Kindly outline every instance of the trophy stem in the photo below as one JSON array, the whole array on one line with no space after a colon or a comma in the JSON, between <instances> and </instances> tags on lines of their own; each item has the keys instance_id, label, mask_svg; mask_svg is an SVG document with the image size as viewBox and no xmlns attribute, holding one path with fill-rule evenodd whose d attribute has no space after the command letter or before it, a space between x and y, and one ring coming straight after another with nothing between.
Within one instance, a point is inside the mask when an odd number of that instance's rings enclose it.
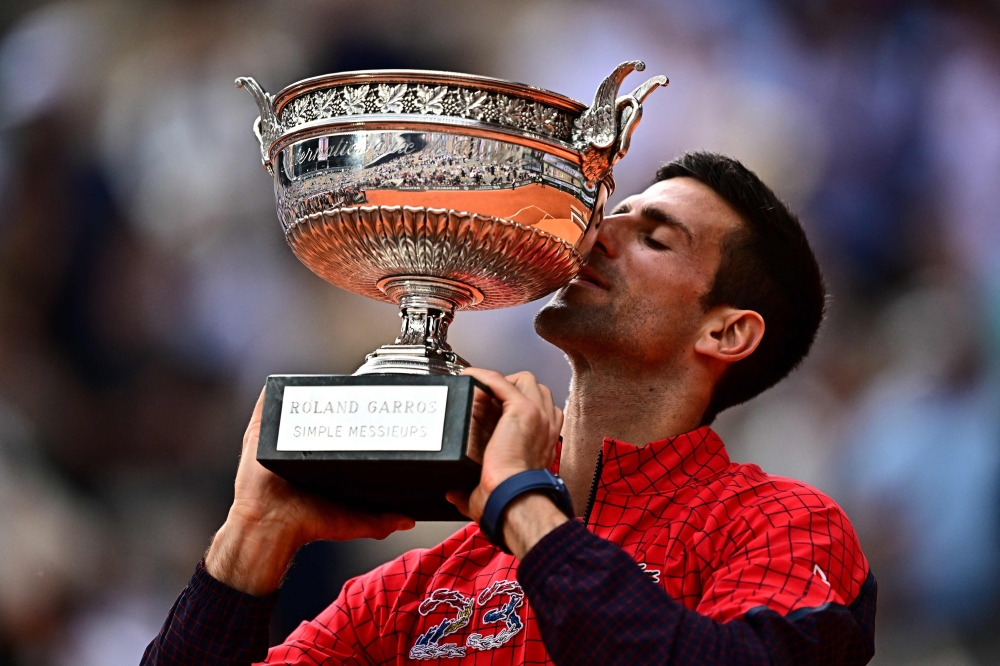
<instances>
[{"instance_id":1,"label":"trophy stem","mask_svg":"<svg viewBox=\"0 0 1000 666\"><path fill-rule=\"evenodd\" d=\"M426 276L398 276L381 280L377 287L399 305L402 322L400 334L393 344L383 346L368 356L365 363L353 374L357 375L378 374L457 375L470 364L454 352L446 340L447 330L454 317L454 310L480 302L484 296L477 289L456 281Z\"/></svg>"}]
</instances>

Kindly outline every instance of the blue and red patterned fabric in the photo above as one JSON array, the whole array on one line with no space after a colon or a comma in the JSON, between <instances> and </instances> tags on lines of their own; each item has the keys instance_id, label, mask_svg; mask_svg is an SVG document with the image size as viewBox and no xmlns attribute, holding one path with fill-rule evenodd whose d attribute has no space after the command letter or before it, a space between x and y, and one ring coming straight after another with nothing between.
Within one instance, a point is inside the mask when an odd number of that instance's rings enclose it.
<instances>
[{"instance_id":1,"label":"blue and red patterned fabric","mask_svg":"<svg viewBox=\"0 0 1000 666\"><path fill-rule=\"evenodd\" d=\"M570 521L543 538L520 563L491 545L473 523L434 548L412 551L347 583L333 604L265 654L266 619L274 600L245 596L213 580L200 565L144 659L143 664L299 664L399 664L423 661L446 664L864 664L874 653L875 584L852 527L841 509L825 495L802 483L765 474L755 465L731 463L719 438L709 427L640 447L609 439L603 443L589 515L582 521Z\"/></svg>"}]
</instances>

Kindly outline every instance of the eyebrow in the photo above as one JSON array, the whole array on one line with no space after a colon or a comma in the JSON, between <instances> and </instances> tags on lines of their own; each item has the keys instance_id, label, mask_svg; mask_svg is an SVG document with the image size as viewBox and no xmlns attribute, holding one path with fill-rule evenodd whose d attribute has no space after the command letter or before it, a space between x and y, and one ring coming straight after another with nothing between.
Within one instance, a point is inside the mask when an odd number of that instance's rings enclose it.
<instances>
[{"instance_id":1,"label":"eyebrow","mask_svg":"<svg viewBox=\"0 0 1000 666\"><path fill-rule=\"evenodd\" d=\"M689 242L693 242L693 235L689 228L674 216L661 209L648 205L641 209L640 215L659 224L667 226L677 230L687 236ZM633 208L631 204L627 202L622 202L612 211L611 215L630 213Z\"/></svg>"}]
</instances>

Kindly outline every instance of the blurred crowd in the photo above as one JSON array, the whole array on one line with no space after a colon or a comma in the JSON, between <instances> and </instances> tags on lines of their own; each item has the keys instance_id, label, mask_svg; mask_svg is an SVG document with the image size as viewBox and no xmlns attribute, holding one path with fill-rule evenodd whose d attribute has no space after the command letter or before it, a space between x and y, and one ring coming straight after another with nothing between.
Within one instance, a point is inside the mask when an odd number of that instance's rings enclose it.
<instances>
[{"instance_id":1,"label":"blurred crowd","mask_svg":"<svg viewBox=\"0 0 1000 666\"><path fill-rule=\"evenodd\" d=\"M251 125L258 112L251 98L233 86L234 77L252 74L271 92L306 76L341 70L396 67L456 70L525 81L589 102L600 80L622 60L644 59L648 74L667 74L672 84L650 96L628 157L616 167L617 200L646 186L659 164L688 149L711 149L741 158L798 210L818 250L831 292L829 315L814 353L792 378L750 404L724 413L716 424L733 458L814 484L848 509L879 582L878 664L984 664L1000 662L1000 85L1000 5L994 0L906 2L902 0L650 0L384 1L6 0L0 17L0 666L135 665L226 514L243 429L264 379L270 373L349 373L399 329L394 308L337 290L309 273L284 245ZM412 546L433 543L455 525L424 524L386 541L312 545L301 552L285 584L271 630L275 641L330 602L344 580ZM564 399L570 374L563 358L531 331L537 303L507 310L458 315L449 341L471 362L505 371L532 369Z\"/></svg>"}]
</instances>

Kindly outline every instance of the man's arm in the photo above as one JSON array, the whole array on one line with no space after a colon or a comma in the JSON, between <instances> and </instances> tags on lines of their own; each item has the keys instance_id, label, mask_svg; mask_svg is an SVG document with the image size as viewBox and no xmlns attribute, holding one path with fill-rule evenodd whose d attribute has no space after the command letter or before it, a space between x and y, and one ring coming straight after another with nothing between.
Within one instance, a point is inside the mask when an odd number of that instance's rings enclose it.
<instances>
[{"instance_id":1,"label":"man's arm","mask_svg":"<svg viewBox=\"0 0 1000 666\"><path fill-rule=\"evenodd\" d=\"M874 614L876 589L872 577L850 607L833 603L783 616L763 605L750 611L744 618L723 623L684 607L655 584L621 548L590 533L579 521L569 521L547 534L523 557L517 575L537 618L547 650L556 664L664 664L677 663L707 665L848 665L868 663L874 652ZM536 496L542 502L550 502L546 497Z\"/></svg>"},{"instance_id":2,"label":"man's arm","mask_svg":"<svg viewBox=\"0 0 1000 666\"><path fill-rule=\"evenodd\" d=\"M850 605L827 603L782 615L762 603L746 612L743 618L723 623L681 605L650 579L620 547L589 532L579 521L568 520L547 495L528 493L510 504L504 524L505 540L520 563L517 575L535 614L548 652L556 664L650 664L691 663L709 665L769 665L842 666L866 664L874 655L874 623L877 588L871 573ZM750 543L735 569L720 574L728 588L755 567L775 565L768 559L772 553L764 543ZM820 512L798 517L804 523L775 526L775 542L789 542L780 531L791 528L803 532L821 529L827 519ZM789 573L813 574L790 561L784 561ZM792 553L773 552L776 557L792 560ZM752 586L745 585L749 597L760 598ZM846 545L829 543L825 547L838 550ZM766 534L756 540L767 542Z\"/></svg>"},{"instance_id":3,"label":"man's arm","mask_svg":"<svg viewBox=\"0 0 1000 666\"><path fill-rule=\"evenodd\" d=\"M276 593L261 598L234 589L216 580L206 572L203 560L198 566L190 581L172 607L159 634L148 646L141 662L142 666L187 666L193 664L226 664L241 665L261 661L267 653L269 620L276 601Z\"/></svg>"},{"instance_id":4,"label":"man's arm","mask_svg":"<svg viewBox=\"0 0 1000 666\"><path fill-rule=\"evenodd\" d=\"M685 607L656 585L638 567L633 559L617 546L590 533L580 522L568 519L548 497L538 493L523 495L508 504L503 525L505 541L521 564L517 574L538 621L547 650L556 664L641 664L686 663L709 664L865 664L874 651L873 637L875 594L873 577L850 606L831 603L782 616L762 603L739 619L723 623ZM561 424L562 414L551 403L551 394L526 372L504 378L495 372L472 369L466 371L488 386L504 410L485 450L481 483L469 496L450 492L449 499L466 515L478 522L491 491L507 478L523 470L549 467L554 451L553 425Z\"/></svg>"},{"instance_id":5,"label":"man's arm","mask_svg":"<svg viewBox=\"0 0 1000 666\"><path fill-rule=\"evenodd\" d=\"M256 455L264 396L262 391L245 434L235 484L234 501L224 524L214 537L204 561L173 607L159 635L150 645L142 661L143 666L218 664L245 666L263 658L267 647L266 630L278 586L294 555L301 546L315 540L346 540L365 537L381 539L398 530L413 528L413 519L393 514L371 515L344 509L310 494L301 492L256 462Z\"/></svg>"}]
</instances>

